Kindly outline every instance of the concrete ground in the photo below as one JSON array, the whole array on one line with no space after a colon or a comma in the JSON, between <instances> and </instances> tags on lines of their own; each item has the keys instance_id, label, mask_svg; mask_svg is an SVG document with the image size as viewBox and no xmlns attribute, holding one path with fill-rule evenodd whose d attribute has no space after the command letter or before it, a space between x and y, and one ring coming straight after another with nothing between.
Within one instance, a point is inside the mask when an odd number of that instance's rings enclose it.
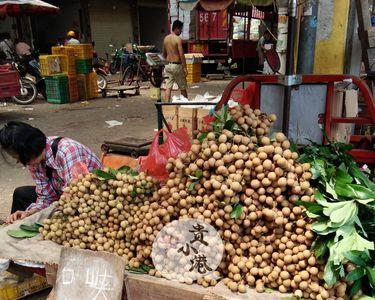
<instances>
[{"instance_id":1,"label":"concrete ground","mask_svg":"<svg viewBox=\"0 0 375 300\"><path fill-rule=\"evenodd\" d=\"M149 89L141 89L141 95L125 98L112 97L95 99L85 103L80 102L61 105L53 105L41 100L32 105L26 106L15 105L11 102L0 102L0 128L7 122L13 120L27 122L39 128L48 135L70 137L86 145L99 155L101 145L105 139L111 140L129 136L151 139L157 126L156 111L153 101L149 99ZM13 190L18 186L29 185L33 183L27 171L22 165L17 165L12 159L0 155L0 219L8 215L10 211ZM227 79L218 81L211 81L190 85L189 90L189 100L198 94L203 95L206 91L215 96L220 95L228 83ZM123 125L110 128L104 121L115 120L123 123Z\"/></svg>"}]
</instances>

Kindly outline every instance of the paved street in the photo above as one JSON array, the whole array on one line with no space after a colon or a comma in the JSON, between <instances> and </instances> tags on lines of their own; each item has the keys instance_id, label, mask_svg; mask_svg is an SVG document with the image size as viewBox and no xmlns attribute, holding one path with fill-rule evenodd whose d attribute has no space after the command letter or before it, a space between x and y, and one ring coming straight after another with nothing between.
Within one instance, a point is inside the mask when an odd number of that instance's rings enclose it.
<instances>
[{"instance_id":1,"label":"paved street","mask_svg":"<svg viewBox=\"0 0 375 300\"><path fill-rule=\"evenodd\" d=\"M140 96L131 97L120 99L113 97L96 99L86 103L77 102L72 104L58 105L49 104L42 100L30 106L21 106L8 102L0 102L0 126L11 120L27 122L39 128L48 135L52 135L69 137L77 140L88 146L98 154L100 153L100 146L105 139L116 139L128 136L144 138L152 138L154 130L157 126L156 119L156 111L153 101L149 99L149 89L142 89ZM20 165L15 164L11 159L6 159L5 154L3 158L0 154L0 218L4 217L9 213L10 209L13 189L18 186L32 184L32 181L27 171ZM195 95L207 92L216 96L221 94L228 81L212 81L191 85L189 91L189 99L194 98ZM124 123L123 125L109 128L105 121L114 120Z\"/></svg>"}]
</instances>

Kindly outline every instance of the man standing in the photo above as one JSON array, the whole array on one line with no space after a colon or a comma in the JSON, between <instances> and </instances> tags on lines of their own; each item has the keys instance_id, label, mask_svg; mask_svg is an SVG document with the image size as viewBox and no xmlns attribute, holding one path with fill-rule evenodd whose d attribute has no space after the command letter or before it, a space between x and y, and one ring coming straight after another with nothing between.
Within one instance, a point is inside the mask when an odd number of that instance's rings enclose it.
<instances>
[{"instance_id":1,"label":"man standing","mask_svg":"<svg viewBox=\"0 0 375 300\"><path fill-rule=\"evenodd\" d=\"M183 26L182 21L177 20L173 22L172 29L172 33L165 37L164 41L163 54L164 58L169 62L165 67L165 73L168 77L166 84L165 101L170 102L171 95L171 91L175 82L176 82L180 90L182 95L187 99L187 83L186 78L187 74L187 70L185 58L182 44L182 40L179 36L181 35Z\"/></svg>"}]
</instances>

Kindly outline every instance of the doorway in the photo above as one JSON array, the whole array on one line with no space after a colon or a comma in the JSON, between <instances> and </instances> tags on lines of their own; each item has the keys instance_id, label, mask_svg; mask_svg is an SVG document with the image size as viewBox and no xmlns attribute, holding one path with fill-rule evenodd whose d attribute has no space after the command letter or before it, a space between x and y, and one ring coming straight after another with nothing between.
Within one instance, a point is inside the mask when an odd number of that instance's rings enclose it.
<instances>
[{"instance_id":1,"label":"doorway","mask_svg":"<svg viewBox=\"0 0 375 300\"><path fill-rule=\"evenodd\" d=\"M158 51L161 52L163 47L163 41L165 36L169 33L167 23L168 18L167 13L167 7L157 7L143 6L139 6L139 17L140 35L140 39L141 45L155 45Z\"/></svg>"}]
</instances>

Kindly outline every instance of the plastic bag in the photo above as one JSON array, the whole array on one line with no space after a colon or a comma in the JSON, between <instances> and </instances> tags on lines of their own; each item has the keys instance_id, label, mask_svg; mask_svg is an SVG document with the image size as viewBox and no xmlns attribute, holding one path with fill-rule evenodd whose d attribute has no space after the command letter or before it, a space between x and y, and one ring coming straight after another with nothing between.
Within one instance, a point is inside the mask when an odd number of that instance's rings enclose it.
<instances>
[{"instance_id":1,"label":"plastic bag","mask_svg":"<svg viewBox=\"0 0 375 300\"><path fill-rule=\"evenodd\" d=\"M166 169L166 165L169 158L174 157L183 152L188 152L191 147L190 138L185 127L183 127L171 133L163 129L159 131L155 134L153 142L151 145L148 156L140 157L140 170L145 172L149 175L154 177L160 180L164 180L168 177L168 173ZM158 146L159 133L163 132L165 136L165 140L164 144Z\"/></svg>"},{"instance_id":2,"label":"plastic bag","mask_svg":"<svg viewBox=\"0 0 375 300\"><path fill-rule=\"evenodd\" d=\"M248 87L245 89L236 89L233 91L232 96L233 100L239 103L239 104L244 105L249 104L250 106L252 105L254 100L255 90L256 86L254 82L250 82Z\"/></svg>"}]
</instances>

